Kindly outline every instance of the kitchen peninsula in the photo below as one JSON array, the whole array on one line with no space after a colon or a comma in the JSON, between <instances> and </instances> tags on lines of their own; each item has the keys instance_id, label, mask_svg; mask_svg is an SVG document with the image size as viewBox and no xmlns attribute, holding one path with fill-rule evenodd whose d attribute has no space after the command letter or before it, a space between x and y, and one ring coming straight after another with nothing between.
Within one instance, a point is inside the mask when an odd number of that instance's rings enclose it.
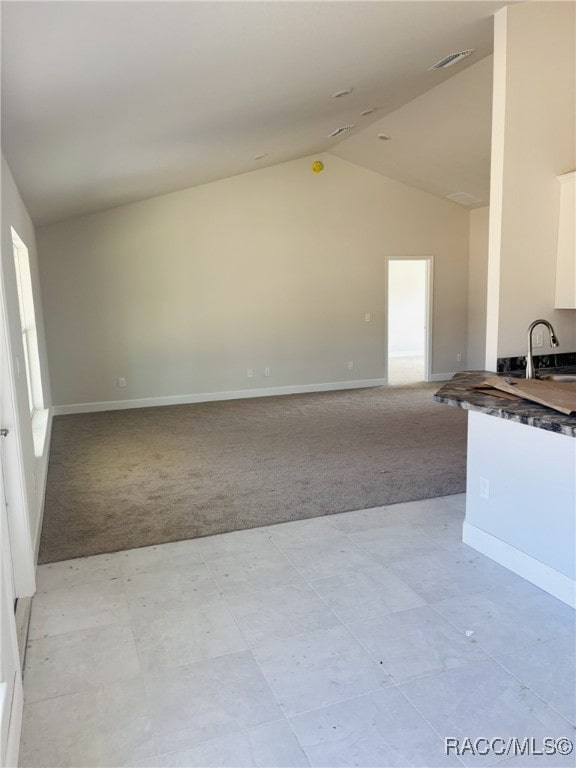
<instances>
[{"instance_id":1,"label":"kitchen peninsula","mask_svg":"<svg viewBox=\"0 0 576 768\"><path fill-rule=\"evenodd\" d=\"M470 411L468 421L467 491L463 541L568 604L576 607L576 418L526 400L509 400L478 392L474 387L495 374L484 371L473 371L458 374L436 393L435 400Z\"/></svg>"}]
</instances>

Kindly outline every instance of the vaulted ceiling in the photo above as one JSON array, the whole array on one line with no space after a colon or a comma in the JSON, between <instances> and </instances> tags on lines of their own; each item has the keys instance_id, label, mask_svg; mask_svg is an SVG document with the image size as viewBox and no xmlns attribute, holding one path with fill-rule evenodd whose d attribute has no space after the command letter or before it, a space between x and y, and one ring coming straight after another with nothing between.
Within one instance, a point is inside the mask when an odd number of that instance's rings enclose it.
<instances>
[{"instance_id":1,"label":"vaulted ceiling","mask_svg":"<svg viewBox=\"0 0 576 768\"><path fill-rule=\"evenodd\" d=\"M262 2L2 2L2 148L34 221L42 224L174 191L320 152L329 152L438 195L465 192L481 204L487 201L490 129L490 55L492 48L492 14L508 3L485 0ZM451 53L467 49L476 50L455 67L429 71L430 66ZM336 128L354 126L337 138L328 137ZM377 139L380 132L393 136L389 142ZM351 93L338 97L333 94L352 88Z\"/></svg>"}]
</instances>

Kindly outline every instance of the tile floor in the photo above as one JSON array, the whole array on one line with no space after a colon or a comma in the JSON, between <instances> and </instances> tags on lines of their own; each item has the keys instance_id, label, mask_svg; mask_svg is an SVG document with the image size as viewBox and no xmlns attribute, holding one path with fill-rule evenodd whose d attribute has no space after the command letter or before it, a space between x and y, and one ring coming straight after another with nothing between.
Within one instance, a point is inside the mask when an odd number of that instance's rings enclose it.
<instances>
[{"instance_id":1,"label":"tile floor","mask_svg":"<svg viewBox=\"0 0 576 768\"><path fill-rule=\"evenodd\" d=\"M25 672L25 710L20 767L138 766L142 768L185 766L290 766L372 766L376 768L475 765L533 766L574 765L574 757L445 756L444 738L575 738L574 611L460 542L465 497L453 496L306 520L201 539L41 566L32 611Z\"/></svg>"},{"instance_id":2,"label":"tile floor","mask_svg":"<svg viewBox=\"0 0 576 768\"><path fill-rule=\"evenodd\" d=\"M425 375L425 360L423 356L405 356L403 357L390 357L388 360L388 384L391 386L396 386L415 383L424 381Z\"/></svg>"}]
</instances>

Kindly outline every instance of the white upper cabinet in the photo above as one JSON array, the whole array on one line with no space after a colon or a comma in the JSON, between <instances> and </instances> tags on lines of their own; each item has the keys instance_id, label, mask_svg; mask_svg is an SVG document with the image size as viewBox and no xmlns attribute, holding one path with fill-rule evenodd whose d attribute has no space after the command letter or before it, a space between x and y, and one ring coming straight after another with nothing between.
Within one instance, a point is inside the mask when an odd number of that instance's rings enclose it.
<instances>
[{"instance_id":1,"label":"white upper cabinet","mask_svg":"<svg viewBox=\"0 0 576 768\"><path fill-rule=\"evenodd\" d=\"M556 284L555 307L559 309L576 309L576 178L576 171L557 177L560 184L560 196Z\"/></svg>"}]
</instances>

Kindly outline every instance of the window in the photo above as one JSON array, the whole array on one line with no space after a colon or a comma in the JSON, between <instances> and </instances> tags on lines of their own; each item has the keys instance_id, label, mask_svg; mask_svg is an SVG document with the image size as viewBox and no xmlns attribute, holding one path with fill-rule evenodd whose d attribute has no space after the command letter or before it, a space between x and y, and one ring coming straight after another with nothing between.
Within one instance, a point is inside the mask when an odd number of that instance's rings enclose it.
<instances>
[{"instance_id":1,"label":"window","mask_svg":"<svg viewBox=\"0 0 576 768\"><path fill-rule=\"evenodd\" d=\"M11 228L14 255L23 349L29 407L32 420L35 447L35 451L38 456L43 450L43 436L46 419L46 413L44 406L34 304L28 249L16 232Z\"/></svg>"}]
</instances>

